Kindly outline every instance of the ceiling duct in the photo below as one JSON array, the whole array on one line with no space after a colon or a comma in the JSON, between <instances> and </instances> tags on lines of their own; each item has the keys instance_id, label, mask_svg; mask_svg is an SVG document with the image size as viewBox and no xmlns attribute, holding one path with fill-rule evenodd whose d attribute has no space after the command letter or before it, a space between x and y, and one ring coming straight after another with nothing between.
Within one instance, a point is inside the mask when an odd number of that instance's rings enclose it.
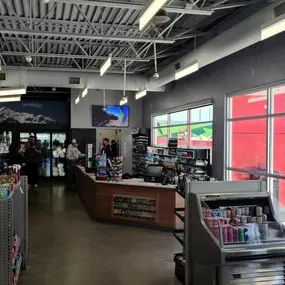
<instances>
[{"instance_id":1,"label":"ceiling duct","mask_svg":"<svg viewBox=\"0 0 285 285\"><path fill-rule=\"evenodd\" d=\"M168 23L170 21L170 17L168 16L166 11L164 9L160 9L157 14L153 17L152 21L154 25L160 25Z\"/></svg>"},{"instance_id":2,"label":"ceiling duct","mask_svg":"<svg viewBox=\"0 0 285 285\"><path fill-rule=\"evenodd\" d=\"M276 11L282 11L284 0L282 0L268 6L236 25L217 36L215 38L196 49L195 53L191 52L169 65L160 71L160 78L156 80L151 77L149 80L149 86L153 89L155 89L165 85L175 80L175 72L179 66L183 69L190 65L196 60L198 60L200 69L219 60L237 52L261 41L261 27L276 18Z\"/></svg>"}]
</instances>

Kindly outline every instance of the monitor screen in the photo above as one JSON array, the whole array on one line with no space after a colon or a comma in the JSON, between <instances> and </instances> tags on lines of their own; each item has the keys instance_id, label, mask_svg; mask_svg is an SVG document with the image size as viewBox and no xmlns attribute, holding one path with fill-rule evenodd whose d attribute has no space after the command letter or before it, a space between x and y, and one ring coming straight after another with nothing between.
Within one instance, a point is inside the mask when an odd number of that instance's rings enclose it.
<instances>
[{"instance_id":1,"label":"monitor screen","mask_svg":"<svg viewBox=\"0 0 285 285\"><path fill-rule=\"evenodd\" d=\"M92 108L92 126L95 127L127 127L129 126L129 106L107 106L106 105L105 110L102 105L93 105Z\"/></svg>"},{"instance_id":2,"label":"monitor screen","mask_svg":"<svg viewBox=\"0 0 285 285\"><path fill-rule=\"evenodd\" d=\"M147 177L160 178L162 175L162 171L163 173L164 166L158 165L148 165L147 169L146 174Z\"/></svg>"}]
</instances>

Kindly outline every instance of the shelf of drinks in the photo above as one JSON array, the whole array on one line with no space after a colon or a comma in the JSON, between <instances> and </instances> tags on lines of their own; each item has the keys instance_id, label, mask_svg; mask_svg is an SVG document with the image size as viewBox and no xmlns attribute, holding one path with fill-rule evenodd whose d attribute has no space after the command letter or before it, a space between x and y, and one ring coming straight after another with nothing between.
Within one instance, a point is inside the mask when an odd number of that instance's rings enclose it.
<instances>
[{"instance_id":1,"label":"shelf of drinks","mask_svg":"<svg viewBox=\"0 0 285 285\"><path fill-rule=\"evenodd\" d=\"M17 256L19 252L20 244L21 240L19 236L17 235L15 235L13 243L12 259L12 264L15 264L15 261Z\"/></svg>"},{"instance_id":2,"label":"shelf of drinks","mask_svg":"<svg viewBox=\"0 0 285 285\"><path fill-rule=\"evenodd\" d=\"M12 281L12 285L16 285L18 283L20 275L22 263L23 259L22 260L22 255L20 254L18 254L16 258L16 260L14 264L12 265L14 266L13 271Z\"/></svg>"}]
</instances>

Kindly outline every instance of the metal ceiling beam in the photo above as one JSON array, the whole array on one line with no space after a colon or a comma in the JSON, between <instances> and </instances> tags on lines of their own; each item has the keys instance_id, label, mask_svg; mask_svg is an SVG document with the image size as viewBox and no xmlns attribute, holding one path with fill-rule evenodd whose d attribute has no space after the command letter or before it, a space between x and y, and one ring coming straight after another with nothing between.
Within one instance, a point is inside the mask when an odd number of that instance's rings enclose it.
<instances>
[{"instance_id":1,"label":"metal ceiling beam","mask_svg":"<svg viewBox=\"0 0 285 285\"><path fill-rule=\"evenodd\" d=\"M114 1L115 2L109 1L110 2L104 1L97 1L75 0L51 0L51 2L55 2L62 3L70 4L83 5L100 7L113 8L125 9L138 10L143 10L147 7L144 5L140 4L126 3ZM171 13L198 15L206 15L204 16L210 15L214 12L213 11L189 8L186 8L182 6L180 7L176 7L164 6L163 8L166 12Z\"/></svg>"},{"instance_id":2,"label":"metal ceiling beam","mask_svg":"<svg viewBox=\"0 0 285 285\"><path fill-rule=\"evenodd\" d=\"M108 56L91 56L81 55L67 54L63 54L43 53L38 53L20 52L16 52L4 51L0 54L7 56L28 56L41 57L58 58L77 59L93 59L105 61L108 57ZM146 59L138 58L128 58L116 57L112 57L112 60L117 61L121 61L128 60L126 61L144 62L148 62L151 60L147 58Z\"/></svg>"},{"instance_id":3,"label":"metal ceiling beam","mask_svg":"<svg viewBox=\"0 0 285 285\"><path fill-rule=\"evenodd\" d=\"M49 32L44 32L38 31L28 30L6 29L1 28L0 33L6 34L23 35L41 36L54 37L64 38L81 39L82 39L109 41L135 42L152 43L154 42L162 44L172 44L176 41L172 40L163 39L151 38L143 38L119 36L94 35L86 34L73 34L69 33Z\"/></svg>"},{"instance_id":4,"label":"metal ceiling beam","mask_svg":"<svg viewBox=\"0 0 285 285\"><path fill-rule=\"evenodd\" d=\"M80 26L81 28L85 28L89 29L89 24L84 21L75 21L67 20L53 19L49 19L43 18L45 19L37 18L33 18L33 24L34 22L37 28L40 22L42 26L44 24L45 24L64 25ZM117 24L114 26L113 24L101 23L92 23L93 26L97 28L101 28L106 29L110 28L117 29L135 30L139 30L139 26L137 25L129 25ZM17 22L19 18L22 22L30 22L30 18L26 17L20 17L10 16L0 15L0 20L7 21L13 21Z\"/></svg>"},{"instance_id":5,"label":"metal ceiling beam","mask_svg":"<svg viewBox=\"0 0 285 285\"><path fill-rule=\"evenodd\" d=\"M60 40L48 39L50 38L44 39L34 38L33 41L37 43L56 44L64 44L75 45L75 42L72 40ZM101 45L101 43L86 41L79 41L82 47L88 48L89 46L92 47L100 47ZM129 45L127 44L108 44L108 49L109 47L112 49L120 48L125 49L129 48ZM15 37L5 37L5 42L2 42L2 46L9 44L11 42L19 42L19 40ZM25 43L27 43L31 40L28 38L21 38L21 40Z\"/></svg>"}]
</instances>

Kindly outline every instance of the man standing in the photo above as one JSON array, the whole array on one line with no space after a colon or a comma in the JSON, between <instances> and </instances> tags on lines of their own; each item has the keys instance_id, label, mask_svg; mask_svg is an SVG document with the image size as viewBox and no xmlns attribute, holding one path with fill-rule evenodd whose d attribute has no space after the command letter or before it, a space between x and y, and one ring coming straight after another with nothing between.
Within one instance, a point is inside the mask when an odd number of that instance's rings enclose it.
<instances>
[{"instance_id":1,"label":"man standing","mask_svg":"<svg viewBox=\"0 0 285 285\"><path fill-rule=\"evenodd\" d=\"M108 138L104 138L102 144L103 144L103 148L101 150L100 156L101 154L101 156L105 154L107 158L108 159L112 159L112 152L111 147L109 143L109 139Z\"/></svg>"},{"instance_id":2,"label":"man standing","mask_svg":"<svg viewBox=\"0 0 285 285\"><path fill-rule=\"evenodd\" d=\"M79 159L80 158L85 157L85 154L82 154L78 149L78 145L76 140L74 139L73 139L71 144L68 146L67 150L66 157L68 164L68 186L72 188L73 185L75 181L75 169L76 163Z\"/></svg>"},{"instance_id":3,"label":"man standing","mask_svg":"<svg viewBox=\"0 0 285 285\"><path fill-rule=\"evenodd\" d=\"M35 188L38 188L38 182L39 178L38 169L41 158L41 154L42 154L41 150L36 146L36 141L35 136L30 136L28 140L28 143L26 147L25 154L25 158L26 166L28 177L28 184Z\"/></svg>"}]
</instances>

